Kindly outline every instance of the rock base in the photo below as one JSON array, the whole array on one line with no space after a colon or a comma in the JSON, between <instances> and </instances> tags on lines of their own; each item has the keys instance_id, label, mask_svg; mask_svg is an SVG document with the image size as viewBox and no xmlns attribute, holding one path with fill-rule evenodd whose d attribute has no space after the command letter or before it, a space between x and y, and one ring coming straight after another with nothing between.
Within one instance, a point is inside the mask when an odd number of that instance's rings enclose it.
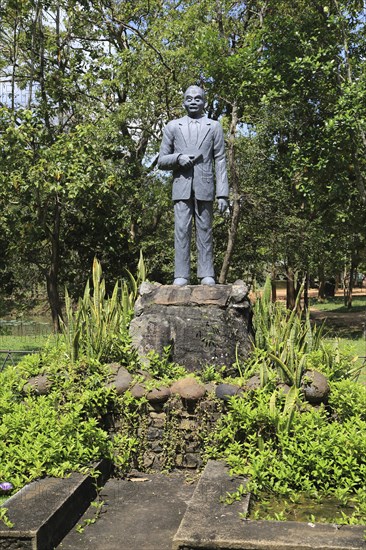
<instances>
[{"instance_id":1,"label":"rock base","mask_svg":"<svg viewBox=\"0 0 366 550\"><path fill-rule=\"evenodd\" d=\"M241 280L231 285L197 286L190 285L182 287L143 283L139 291L140 295L135 306L135 316L131 323L130 332L134 346L142 357L148 360L148 354L153 350L161 354L166 346L170 346L171 360L185 367L189 372L200 371L204 365L226 366L229 370L238 357L241 361L248 357L251 347L251 310L247 286Z\"/></svg>"}]
</instances>

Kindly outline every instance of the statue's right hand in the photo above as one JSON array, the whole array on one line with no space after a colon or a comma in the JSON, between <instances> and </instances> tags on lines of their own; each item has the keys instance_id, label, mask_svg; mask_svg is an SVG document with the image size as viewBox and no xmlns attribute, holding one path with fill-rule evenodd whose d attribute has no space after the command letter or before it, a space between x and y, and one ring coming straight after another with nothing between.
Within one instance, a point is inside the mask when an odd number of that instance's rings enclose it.
<instances>
[{"instance_id":1,"label":"statue's right hand","mask_svg":"<svg viewBox=\"0 0 366 550\"><path fill-rule=\"evenodd\" d=\"M188 167L192 167L194 163L194 158L191 158L189 155L185 154L180 154L178 158L178 162L180 166L188 168Z\"/></svg>"}]
</instances>

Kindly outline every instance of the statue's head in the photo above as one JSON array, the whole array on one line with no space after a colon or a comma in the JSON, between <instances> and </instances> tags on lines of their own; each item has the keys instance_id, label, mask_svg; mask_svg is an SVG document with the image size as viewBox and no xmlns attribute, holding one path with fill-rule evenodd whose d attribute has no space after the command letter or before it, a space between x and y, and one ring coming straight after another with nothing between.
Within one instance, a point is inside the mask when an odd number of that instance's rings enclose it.
<instances>
[{"instance_id":1,"label":"statue's head","mask_svg":"<svg viewBox=\"0 0 366 550\"><path fill-rule=\"evenodd\" d=\"M201 87L194 85L187 87L184 96L184 101L183 105L187 112L188 116L195 118L199 118L202 114L204 110L206 102L205 93Z\"/></svg>"}]
</instances>

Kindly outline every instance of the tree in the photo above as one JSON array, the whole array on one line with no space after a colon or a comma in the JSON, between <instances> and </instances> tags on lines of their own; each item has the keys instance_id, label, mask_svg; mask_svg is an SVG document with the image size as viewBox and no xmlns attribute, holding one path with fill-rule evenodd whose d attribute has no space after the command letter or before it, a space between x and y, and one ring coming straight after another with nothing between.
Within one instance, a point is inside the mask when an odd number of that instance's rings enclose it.
<instances>
[{"instance_id":1,"label":"tree","mask_svg":"<svg viewBox=\"0 0 366 550\"><path fill-rule=\"evenodd\" d=\"M164 123L181 114L182 91L191 83L201 84L207 91L209 117L221 120L226 134L231 193L230 218L215 219L216 249L221 282L249 273L253 276L285 266L289 281L289 306L294 298L293 273L303 274L317 271L327 255L330 270L352 257L356 260L364 244L365 104L363 100L365 36L362 4L355 0L333 0L327 7L315 1L296 0L233 2L225 0L140 0L120 2L113 0L52 0L46 4L38 2L2 2L0 70L8 74L13 87L9 108L2 108L1 129L2 206L8 239L5 252L9 266L13 258L35 265L46 281L55 325L61 312L60 287L67 282L75 293L81 288L95 254L102 262L107 276L120 276L125 266L132 270L141 247L154 276L162 282L169 281L172 262L172 245L166 246L167 234L172 242L169 182L156 171L156 158ZM28 104L19 110L16 104L16 84L29 88Z\"/></svg>"}]
</instances>

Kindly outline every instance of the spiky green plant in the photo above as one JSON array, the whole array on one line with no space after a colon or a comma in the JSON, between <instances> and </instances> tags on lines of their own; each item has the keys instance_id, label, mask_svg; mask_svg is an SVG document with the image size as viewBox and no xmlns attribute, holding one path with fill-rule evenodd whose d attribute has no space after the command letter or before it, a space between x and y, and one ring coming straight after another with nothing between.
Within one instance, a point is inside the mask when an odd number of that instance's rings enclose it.
<instances>
[{"instance_id":1,"label":"spiky green plant","mask_svg":"<svg viewBox=\"0 0 366 550\"><path fill-rule=\"evenodd\" d=\"M310 315L307 311L304 318L300 310L299 306L304 285L300 289L293 310L288 311L281 302L271 302L271 282L268 276L262 293L257 299L254 306L253 322L255 333L255 347L263 350L263 354L258 354L258 363L262 386L267 382L270 370L276 369L278 377L284 382L299 387L301 383L302 374L306 368L308 354L320 347L323 328L312 327L310 321Z\"/></svg>"},{"instance_id":2,"label":"spiky green plant","mask_svg":"<svg viewBox=\"0 0 366 550\"><path fill-rule=\"evenodd\" d=\"M129 281L115 284L112 294L108 297L101 265L97 259L93 260L92 277L92 290L88 280L83 295L79 300L75 309L66 289L65 295L65 304L66 322L62 322L62 333L68 355L71 361L75 362L80 356L101 360L110 360L114 359L123 346L129 345L128 329L139 286L146 276L146 272L143 257L141 252L138 267L138 273L136 278L128 271Z\"/></svg>"},{"instance_id":3,"label":"spiky green plant","mask_svg":"<svg viewBox=\"0 0 366 550\"><path fill-rule=\"evenodd\" d=\"M302 286L293 309L289 312L281 302L271 302L271 292L270 279L267 278L263 292L258 296L253 309L253 323L255 331L254 349L251 362L251 368L260 372L262 388L275 375L280 380L296 387L300 387L303 374L307 368L319 368L325 372L329 378L334 380L342 378L357 378L362 367L353 365L356 358L349 357L341 353L336 342L331 345L324 339L324 323L319 327L310 323L310 311L301 312L299 305L303 288ZM315 358L317 364L314 366Z\"/></svg>"}]
</instances>

